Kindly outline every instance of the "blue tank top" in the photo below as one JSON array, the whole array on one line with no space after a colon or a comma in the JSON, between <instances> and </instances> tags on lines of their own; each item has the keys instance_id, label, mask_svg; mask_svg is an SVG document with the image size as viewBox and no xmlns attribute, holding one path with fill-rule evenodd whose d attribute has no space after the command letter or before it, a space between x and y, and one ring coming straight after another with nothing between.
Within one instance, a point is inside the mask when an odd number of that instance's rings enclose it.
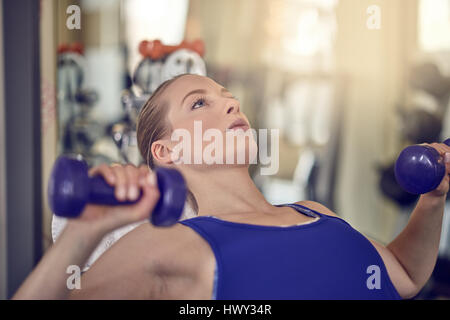
<instances>
[{"instance_id":1,"label":"blue tank top","mask_svg":"<svg viewBox=\"0 0 450 320\"><path fill-rule=\"evenodd\" d=\"M263 300L331 299L401 299L389 277L383 261L373 245L361 234L340 218L326 215L297 204L287 204L279 206L289 206L301 213L318 219L310 223L284 227L255 225L225 221L213 216L200 216L178 222L191 228L207 241L215 255L216 263L214 286L212 298L222 300L244 300L248 299Z\"/></svg>"}]
</instances>

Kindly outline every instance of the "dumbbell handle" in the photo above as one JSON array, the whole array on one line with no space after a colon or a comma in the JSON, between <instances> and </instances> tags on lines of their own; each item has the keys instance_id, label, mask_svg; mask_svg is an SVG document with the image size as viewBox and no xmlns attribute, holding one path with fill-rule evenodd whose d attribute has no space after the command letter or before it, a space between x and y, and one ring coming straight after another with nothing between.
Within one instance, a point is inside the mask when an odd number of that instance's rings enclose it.
<instances>
[{"instance_id":1,"label":"dumbbell handle","mask_svg":"<svg viewBox=\"0 0 450 320\"><path fill-rule=\"evenodd\" d=\"M89 200L88 202L92 204L113 206L120 205L128 205L137 203L141 199L142 195L142 190L137 199L132 201L131 200L121 201L117 200L114 193L114 187L110 186L104 179L103 177L99 176L89 177L89 188L90 186L89 195Z\"/></svg>"},{"instance_id":2,"label":"dumbbell handle","mask_svg":"<svg viewBox=\"0 0 450 320\"><path fill-rule=\"evenodd\" d=\"M152 223L157 226L169 226L175 223L181 216L185 201L186 195L186 189L183 178L176 170L160 169L156 169L155 172L157 179L158 187L161 195L155 207L151 216ZM141 198L143 194L141 189L137 200L129 201L131 200L121 201L117 200L114 193L114 187L111 186L100 176L89 177L89 187L90 187L88 203L95 204L112 206L119 205L128 205L137 203Z\"/></svg>"}]
</instances>

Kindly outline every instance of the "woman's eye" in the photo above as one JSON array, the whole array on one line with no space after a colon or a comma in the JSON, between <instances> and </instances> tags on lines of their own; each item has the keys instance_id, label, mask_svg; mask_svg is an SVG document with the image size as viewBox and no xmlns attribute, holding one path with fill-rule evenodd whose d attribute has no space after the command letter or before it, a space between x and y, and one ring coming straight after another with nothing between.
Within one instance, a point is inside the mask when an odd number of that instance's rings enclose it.
<instances>
[{"instance_id":1,"label":"woman's eye","mask_svg":"<svg viewBox=\"0 0 450 320\"><path fill-rule=\"evenodd\" d=\"M200 98L199 100L198 98L192 106L191 109L196 109L200 107L203 107L205 104L205 100L204 98Z\"/></svg>"}]
</instances>

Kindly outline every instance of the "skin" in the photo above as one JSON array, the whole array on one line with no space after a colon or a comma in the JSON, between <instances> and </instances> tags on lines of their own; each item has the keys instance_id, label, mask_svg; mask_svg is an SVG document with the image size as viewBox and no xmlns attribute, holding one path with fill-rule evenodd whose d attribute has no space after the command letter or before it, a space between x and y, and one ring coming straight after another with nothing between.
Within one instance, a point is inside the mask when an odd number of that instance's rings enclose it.
<instances>
[{"instance_id":1,"label":"skin","mask_svg":"<svg viewBox=\"0 0 450 320\"><path fill-rule=\"evenodd\" d=\"M99 258L96 262L81 278L82 290L68 290L66 286L67 275L65 271L69 264L83 265L96 245L105 234L121 226L148 218L159 197L154 176L146 167L117 166L102 166L92 169L91 175L100 174L115 188L117 199L136 199L138 187L144 190L144 198L136 205L119 207L87 206L80 219L70 221L57 242L47 253L13 298L21 299L211 299L215 259L209 244L193 230L180 224L167 228L157 228L148 223L141 225L123 237ZM181 165L176 166L183 174L199 205L199 215L213 215L223 220L249 224L278 226L310 223L316 219L305 216L288 207L276 207L267 202L248 175L248 164L234 165ZM421 196L407 226L387 247L368 238L382 258L392 282L402 298L410 298L418 293L430 276L437 258L445 200L449 187L450 164L446 163L447 173L438 188ZM230 93L221 91L222 87L211 79L204 77L189 75L177 79L162 95L169 103L168 119L173 129L184 128L193 134L193 120L202 120L203 130L214 128L224 131L237 118L247 119L241 112L239 103ZM161 166L174 166L171 156L175 143L171 142L168 136L152 144L151 151L156 163ZM336 216L336 214L321 204L310 201L300 201L299 203L327 215ZM202 95L196 94L181 102L187 93L200 88L206 90L207 103L195 103ZM450 147L443 144L430 144L443 156L450 151ZM248 153L253 144L250 140L242 151Z\"/></svg>"}]
</instances>

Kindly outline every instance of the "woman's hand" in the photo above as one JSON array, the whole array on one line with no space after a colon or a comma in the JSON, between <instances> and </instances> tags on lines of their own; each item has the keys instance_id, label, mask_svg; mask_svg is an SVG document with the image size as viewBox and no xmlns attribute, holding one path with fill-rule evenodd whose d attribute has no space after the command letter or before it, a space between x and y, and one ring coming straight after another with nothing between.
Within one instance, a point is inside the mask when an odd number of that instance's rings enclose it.
<instances>
[{"instance_id":1,"label":"woman's hand","mask_svg":"<svg viewBox=\"0 0 450 320\"><path fill-rule=\"evenodd\" d=\"M446 197L449 190L449 184L450 180L449 176L450 172L450 147L443 143L434 143L430 144L420 144L431 147L437 150L443 159L445 165L446 171L444 176L441 182L437 188L425 194L423 196L437 198L442 197Z\"/></svg>"},{"instance_id":2,"label":"woman's hand","mask_svg":"<svg viewBox=\"0 0 450 320\"><path fill-rule=\"evenodd\" d=\"M89 176L101 175L109 185L114 186L115 196L119 201L136 200L142 190L142 197L137 203L130 205L107 206L95 205L87 205L81 215L75 219L68 219L66 227L56 242L46 253L37 266L27 278L12 299L64 299L69 296L70 290L67 285L67 266L83 266L98 243L105 234L125 225L140 221L149 217L159 198L159 194L154 173L144 166L137 168L131 165L101 165L93 168L89 172Z\"/></svg>"},{"instance_id":3,"label":"woman's hand","mask_svg":"<svg viewBox=\"0 0 450 320\"><path fill-rule=\"evenodd\" d=\"M110 166L104 164L90 169L89 176L101 175L109 185L113 186L116 199L120 201L133 201L137 199L142 191L142 197L137 203L130 205L109 206L88 204L77 219L69 219L68 224L73 228L80 229L95 233L101 233L105 234L123 226L146 219L148 219L160 196L155 175L148 167L144 165L138 168L130 164L124 165L114 164Z\"/></svg>"}]
</instances>

